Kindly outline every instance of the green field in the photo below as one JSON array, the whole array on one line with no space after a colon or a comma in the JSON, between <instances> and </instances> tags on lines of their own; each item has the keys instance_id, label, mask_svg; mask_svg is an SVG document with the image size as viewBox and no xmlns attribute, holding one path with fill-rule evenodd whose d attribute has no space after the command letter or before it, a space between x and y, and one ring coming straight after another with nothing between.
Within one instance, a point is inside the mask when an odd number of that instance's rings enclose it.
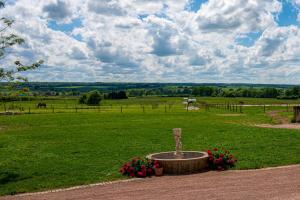
<instances>
[{"instance_id":1,"label":"green field","mask_svg":"<svg viewBox=\"0 0 300 200\"><path fill-rule=\"evenodd\" d=\"M181 127L183 131L183 150L205 150L216 147L233 148L232 152L238 157L237 169L259 168L300 163L300 130L257 128L253 124L274 123L261 107L252 107L244 108L242 116L227 116L222 114L237 113L224 109L211 108L207 111L201 107L200 111L186 111L181 103L182 98L155 98L132 99L116 101L104 101L99 108L74 110L76 107L82 108L75 99L65 99L46 101L48 109L36 109L35 105L39 100L31 102L14 102L14 106L22 106L26 108L22 115L0 116L0 195L45 190L124 178L118 174L119 167L126 161L135 156L144 156L150 153L164 151L174 150L174 140L171 130L175 127ZM241 100L248 104L288 104L299 103L299 101L284 101L272 99L236 99L214 98L202 98L197 100L209 103L223 103L227 102L236 103ZM268 107L267 110L278 109L287 109L284 107ZM284 112L282 116L291 116L291 112ZM37 114L27 114L27 107L31 107L31 113ZM54 113L50 106L55 107ZM3 111L3 103L0 107ZM7 102L6 106L12 105Z\"/></svg>"}]
</instances>

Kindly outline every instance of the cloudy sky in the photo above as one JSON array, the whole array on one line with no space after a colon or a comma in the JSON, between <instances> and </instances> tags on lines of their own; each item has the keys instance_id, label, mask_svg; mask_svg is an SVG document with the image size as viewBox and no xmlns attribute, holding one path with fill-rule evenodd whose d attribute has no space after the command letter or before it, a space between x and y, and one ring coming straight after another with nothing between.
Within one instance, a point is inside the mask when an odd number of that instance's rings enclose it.
<instances>
[{"instance_id":1,"label":"cloudy sky","mask_svg":"<svg viewBox=\"0 0 300 200\"><path fill-rule=\"evenodd\" d=\"M148 0L6 0L7 6L0 11L2 16L9 17L16 20L12 30L26 40L26 44L10 50L6 57L0 61L2 65L9 66L14 60L19 59L26 63L41 59L45 60L45 65L39 70L27 74L31 81L53 81L148 82L211 82L252 83L279 83L288 84L293 83L300 84L300 0Z\"/></svg>"}]
</instances>

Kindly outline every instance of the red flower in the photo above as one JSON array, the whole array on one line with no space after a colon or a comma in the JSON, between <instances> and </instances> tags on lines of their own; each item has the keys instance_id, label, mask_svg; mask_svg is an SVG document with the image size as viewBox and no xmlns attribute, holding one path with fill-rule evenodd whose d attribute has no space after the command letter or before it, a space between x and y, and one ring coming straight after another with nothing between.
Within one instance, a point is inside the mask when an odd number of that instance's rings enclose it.
<instances>
[{"instance_id":1,"label":"red flower","mask_svg":"<svg viewBox=\"0 0 300 200\"><path fill-rule=\"evenodd\" d=\"M213 161L213 158L211 157L208 159L211 161Z\"/></svg>"},{"instance_id":2,"label":"red flower","mask_svg":"<svg viewBox=\"0 0 300 200\"><path fill-rule=\"evenodd\" d=\"M136 175L134 173L130 173L130 176L133 177Z\"/></svg>"},{"instance_id":3,"label":"red flower","mask_svg":"<svg viewBox=\"0 0 300 200\"><path fill-rule=\"evenodd\" d=\"M212 151L211 150L207 150L208 155L212 155Z\"/></svg>"},{"instance_id":4,"label":"red flower","mask_svg":"<svg viewBox=\"0 0 300 200\"><path fill-rule=\"evenodd\" d=\"M122 174L126 173L125 172L124 168L122 168L118 171Z\"/></svg>"},{"instance_id":5,"label":"red flower","mask_svg":"<svg viewBox=\"0 0 300 200\"><path fill-rule=\"evenodd\" d=\"M220 157L224 157L224 154L220 154Z\"/></svg>"},{"instance_id":6,"label":"red flower","mask_svg":"<svg viewBox=\"0 0 300 200\"><path fill-rule=\"evenodd\" d=\"M153 172L151 168L148 168L147 170L148 174L152 174L152 172Z\"/></svg>"},{"instance_id":7,"label":"red flower","mask_svg":"<svg viewBox=\"0 0 300 200\"><path fill-rule=\"evenodd\" d=\"M214 151L218 151L218 148L214 148Z\"/></svg>"},{"instance_id":8,"label":"red flower","mask_svg":"<svg viewBox=\"0 0 300 200\"><path fill-rule=\"evenodd\" d=\"M146 168L144 164L143 166L142 164L141 169L145 169Z\"/></svg>"},{"instance_id":9,"label":"red flower","mask_svg":"<svg viewBox=\"0 0 300 200\"><path fill-rule=\"evenodd\" d=\"M142 177L143 176L143 172L140 171L136 174L140 177Z\"/></svg>"}]
</instances>

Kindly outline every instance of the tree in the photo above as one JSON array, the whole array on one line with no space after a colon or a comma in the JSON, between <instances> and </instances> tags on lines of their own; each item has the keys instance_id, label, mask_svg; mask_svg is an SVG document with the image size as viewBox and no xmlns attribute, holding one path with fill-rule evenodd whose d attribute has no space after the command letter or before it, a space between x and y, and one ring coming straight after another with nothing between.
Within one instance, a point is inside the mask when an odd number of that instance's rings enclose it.
<instances>
[{"instance_id":1,"label":"tree","mask_svg":"<svg viewBox=\"0 0 300 200\"><path fill-rule=\"evenodd\" d=\"M0 19L0 59L1 59L5 56L6 52L6 50L14 46L15 45L20 45L24 43L25 41L24 39L12 33L8 33L8 31L11 27L14 22L15 21L10 19L3 17L1 18ZM17 81L27 81L26 77L16 75L20 72L23 72L28 70L32 70L37 68L41 66L43 62L42 60L36 62L30 65L24 65L19 61L18 60L14 62L15 67L13 69L9 69L1 67L0 68L0 81L6 81L10 82ZM0 0L0 9L4 8L5 7L5 3L4 2Z\"/></svg>"},{"instance_id":2,"label":"tree","mask_svg":"<svg viewBox=\"0 0 300 200\"><path fill-rule=\"evenodd\" d=\"M84 94L80 96L82 97L79 98L79 104L86 104L87 102L87 96L88 95Z\"/></svg>"},{"instance_id":3,"label":"tree","mask_svg":"<svg viewBox=\"0 0 300 200\"><path fill-rule=\"evenodd\" d=\"M89 93L88 94L88 98L87 96L86 104L91 105L99 105L99 104L102 99L102 98L101 94L97 91L93 91Z\"/></svg>"}]
</instances>

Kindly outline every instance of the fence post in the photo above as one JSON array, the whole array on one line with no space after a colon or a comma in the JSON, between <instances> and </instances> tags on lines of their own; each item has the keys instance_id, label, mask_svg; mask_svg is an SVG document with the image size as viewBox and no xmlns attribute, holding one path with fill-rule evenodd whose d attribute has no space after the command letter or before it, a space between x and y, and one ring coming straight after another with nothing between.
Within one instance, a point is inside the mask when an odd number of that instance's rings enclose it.
<instances>
[{"instance_id":1,"label":"fence post","mask_svg":"<svg viewBox=\"0 0 300 200\"><path fill-rule=\"evenodd\" d=\"M31 113L30 108L29 106L29 113L28 111L29 115Z\"/></svg>"},{"instance_id":2,"label":"fence post","mask_svg":"<svg viewBox=\"0 0 300 200\"><path fill-rule=\"evenodd\" d=\"M77 110L77 106L75 106L75 110L76 114L78 111Z\"/></svg>"}]
</instances>

